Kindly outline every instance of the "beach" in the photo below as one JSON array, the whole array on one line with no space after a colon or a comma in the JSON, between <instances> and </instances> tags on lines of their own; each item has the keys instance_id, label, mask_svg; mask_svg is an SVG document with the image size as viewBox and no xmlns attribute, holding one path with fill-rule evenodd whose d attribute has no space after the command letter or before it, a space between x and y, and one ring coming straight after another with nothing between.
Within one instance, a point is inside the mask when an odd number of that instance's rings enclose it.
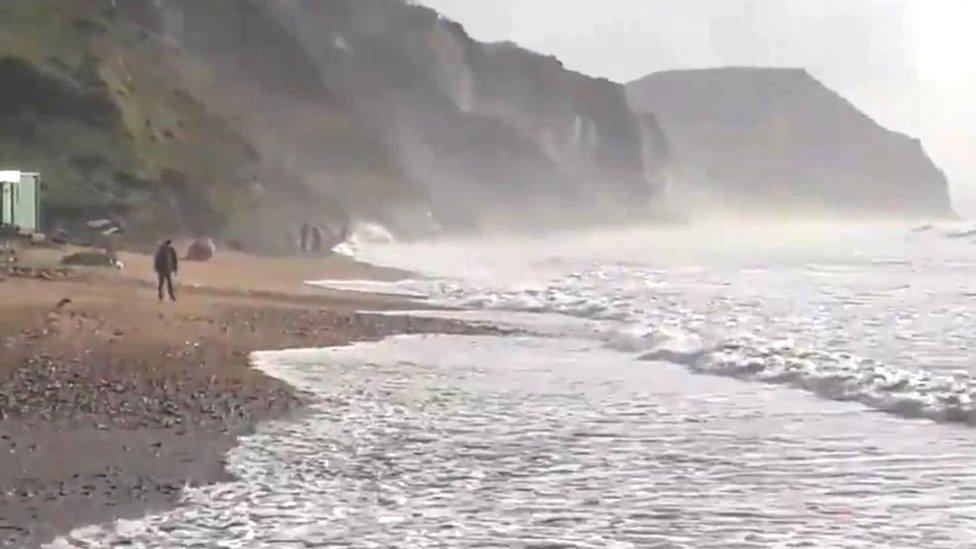
<instances>
[{"instance_id":1,"label":"beach","mask_svg":"<svg viewBox=\"0 0 976 549\"><path fill-rule=\"evenodd\" d=\"M494 547L667 548L860 547L957 549L976 540L974 479L976 378L972 366L972 232L966 226L936 226L929 230L871 225L762 236L754 226L719 240L696 228L640 228L506 240L450 240L365 246L356 259L259 259L229 253L213 263L184 265L179 303L157 303L146 257L124 255L125 270L77 271L78 280L38 271L52 280L6 279L4 382L5 418L3 464L4 506L9 546L57 549L212 547Z\"/></svg>"},{"instance_id":2,"label":"beach","mask_svg":"<svg viewBox=\"0 0 976 549\"><path fill-rule=\"evenodd\" d=\"M451 321L364 314L357 311L404 308L403 301L395 297L326 291L305 286L303 281L316 278L395 280L404 273L371 267L340 258L259 258L229 253L209 263L183 263L178 303L157 302L149 257L123 253L124 270L78 269L51 277L44 266L54 255L41 249L26 256L38 266L36 277L5 276L0 284L0 434L0 547L35 547L82 526L141 516L177 504L184 488L229 480L223 461L237 439L263 421L301 413L303 397L286 384L252 369L249 360L252 351L332 346L408 333L491 333L490 329Z\"/></svg>"}]
</instances>

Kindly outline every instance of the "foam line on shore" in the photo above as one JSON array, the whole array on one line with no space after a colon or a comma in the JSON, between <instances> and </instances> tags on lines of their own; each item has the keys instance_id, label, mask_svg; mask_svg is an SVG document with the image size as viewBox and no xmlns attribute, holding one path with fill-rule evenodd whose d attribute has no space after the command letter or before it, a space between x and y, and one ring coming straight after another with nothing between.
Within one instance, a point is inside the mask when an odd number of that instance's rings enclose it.
<instances>
[{"instance_id":1,"label":"foam line on shore","mask_svg":"<svg viewBox=\"0 0 976 549\"><path fill-rule=\"evenodd\" d=\"M428 299L429 295L419 289L419 284L413 280L405 280L392 282L373 280L320 280L318 281L305 281L306 285L318 288L347 292L379 295L418 300Z\"/></svg>"}]
</instances>

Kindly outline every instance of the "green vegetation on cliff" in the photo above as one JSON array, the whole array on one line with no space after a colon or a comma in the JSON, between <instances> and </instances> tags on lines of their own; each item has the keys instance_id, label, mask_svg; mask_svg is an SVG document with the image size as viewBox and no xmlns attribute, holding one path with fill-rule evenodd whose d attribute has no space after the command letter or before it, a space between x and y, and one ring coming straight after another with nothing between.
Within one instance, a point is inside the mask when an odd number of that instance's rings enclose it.
<instances>
[{"instance_id":1,"label":"green vegetation on cliff","mask_svg":"<svg viewBox=\"0 0 976 549\"><path fill-rule=\"evenodd\" d=\"M161 47L128 25L120 24L109 2L67 2L52 0L14 0L0 4L0 161L6 167L42 171L46 180L45 211L49 222L70 228L92 217L113 216L125 219L138 235L184 228L201 231L219 230L238 207L242 189L257 160L254 150L182 90L162 59Z\"/></svg>"},{"instance_id":2,"label":"green vegetation on cliff","mask_svg":"<svg viewBox=\"0 0 976 549\"><path fill-rule=\"evenodd\" d=\"M323 109L307 108L275 123L286 124L289 144L306 143L309 150L278 151L286 147L273 127L254 127L253 118L242 117L249 106L235 103L233 94L212 84L225 75L208 59L172 45L126 16L116 1L10 0L0 4L0 167L41 171L45 179L44 211L49 229L77 230L90 218L113 217L124 222L132 239L145 240L172 233L205 233L246 240L256 248L273 249L284 244L285 225L304 221L344 223L349 211L369 210L383 194L376 187L397 188L399 174L382 149L340 115ZM327 170L315 173L300 165L290 166L286 157L300 155L331 158Z\"/></svg>"}]
</instances>

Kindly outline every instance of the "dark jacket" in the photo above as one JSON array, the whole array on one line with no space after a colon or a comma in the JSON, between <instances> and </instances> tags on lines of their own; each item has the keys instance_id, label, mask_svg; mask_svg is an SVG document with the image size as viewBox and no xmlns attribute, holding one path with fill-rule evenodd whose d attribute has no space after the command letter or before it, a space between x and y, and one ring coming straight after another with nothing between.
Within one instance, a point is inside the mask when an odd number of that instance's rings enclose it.
<instances>
[{"instance_id":1,"label":"dark jacket","mask_svg":"<svg viewBox=\"0 0 976 549\"><path fill-rule=\"evenodd\" d=\"M176 251L171 245L163 244L159 248L156 254L154 262L155 271L160 274L172 274L178 272L178 259Z\"/></svg>"}]
</instances>

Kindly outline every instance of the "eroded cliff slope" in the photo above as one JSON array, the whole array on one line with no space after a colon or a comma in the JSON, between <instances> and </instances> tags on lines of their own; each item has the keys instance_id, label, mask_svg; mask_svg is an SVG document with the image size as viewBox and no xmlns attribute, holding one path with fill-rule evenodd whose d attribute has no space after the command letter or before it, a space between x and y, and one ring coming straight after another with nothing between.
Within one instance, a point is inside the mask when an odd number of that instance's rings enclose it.
<instances>
[{"instance_id":1,"label":"eroded cliff slope","mask_svg":"<svg viewBox=\"0 0 976 549\"><path fill-rule=\"evenodd\" d=\"M919 217L939 217L953 215L946 177L925 152L919 140L885 129L803 70L745 68L658 72L628 85L628 93L635 110L656 114L670 143L676 169L672 192L694 209L707 207L761 213Z\"/></svg>"}]
</instances>

